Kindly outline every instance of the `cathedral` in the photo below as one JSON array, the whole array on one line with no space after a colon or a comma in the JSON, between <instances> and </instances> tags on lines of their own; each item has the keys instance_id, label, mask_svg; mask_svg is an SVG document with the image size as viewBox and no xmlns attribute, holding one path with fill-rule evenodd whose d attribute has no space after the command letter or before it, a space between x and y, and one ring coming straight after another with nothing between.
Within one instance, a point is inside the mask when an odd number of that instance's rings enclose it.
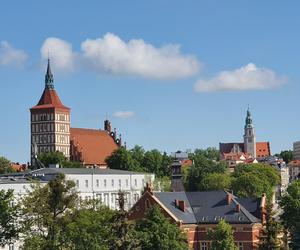
<instances>
[{"instance_id":1,"label":"cathedral","mask_svg":"<svg viewBox=\"0 0 300 250\"><path fill-rule=\"evenodd\" d=\"M43 152L52 152L57 151L62 152L67 159L81 162L83 166L106 167L105 159L112 154L112 152L122 145L120 134L118 137L116 129L112 130L110 120L104 120L104 129L95 129L73 128L71 126L71 119L70 108L64 105L60 99L55 89L53 75L51 71L50 61L49 58L45 78L45 87L38 104L30 109L31 131L31 162L32 166L36 166L37 155Z\"/></svg>"},{"instance_id":2,"label":"cathedral","mask_svg":"<svg viewBox=\"0 0 300 250\"><path fill-rule=\"evenodd\" d=\"M238 142L226 143L221 143L220 142L219 147L220 152L221 158L227 157L225 156L229 154L232 155L240 155L242 154L248 158L255 159L261 159L263 158L271 155L270 147L270 143L268 142L257 142L251 114L249 109L248 108L247 112L244 129L244 137L243 135L244 142L242 143Z\"/></svg>"}]
</instances>

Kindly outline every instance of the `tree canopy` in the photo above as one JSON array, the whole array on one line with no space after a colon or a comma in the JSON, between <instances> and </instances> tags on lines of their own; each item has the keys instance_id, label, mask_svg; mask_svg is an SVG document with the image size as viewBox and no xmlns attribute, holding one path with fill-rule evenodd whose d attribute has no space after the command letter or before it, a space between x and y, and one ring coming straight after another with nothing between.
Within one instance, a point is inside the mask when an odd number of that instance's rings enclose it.
<instances>
[{"instance_id":1,"label":"tree canopy","mask_svg":"<svg viewBox=\"0 0 300 250\"><path fill-rule=\"evenodd\" d=\"M295 249L300 249L300 180L298 180L294 182L287 188L287 190L286 194L284 194L281 200L280 205L283 210L281 217L284 227L290 232L292 241L292 248Z\"/></svg>"},{"instance_id":2,"label":"tree canopy","mask_svg":"<svg viewBox=\"0 0 300 250\"><path fill-rule=\"evenodd\" d=\"M62 237L63 229L66 223L65 214L68 210L73 209L75 205L78 201L78 197L74 189L75 185L73 181L66 181L64 175L60 174L43 186L39 184L33 184L32 189L24 198L22 202L22 222L24 238L24 249L57 249L62 246Z\"/></svg>"},{"instance_id":3,"label":"tree canopy","mask_svg":"<svg viewBox=\"0 0 300 250\"><path fill-rule=\"evenodd\" d=\"M208 237L211 241L211 250L221 250L219 249L226 250L237 250L237 248L234 242L233 231L231 226L223 220L220 220L220 221L214 230L210 229L208 232Z\"/></svg>"},{"instance_id":4,"label":"tree canopy","mask_svg":"<svg viewBox=\"0 0 300 250\"><path fill-rule=\"evenodd\" d=\"M38 155L38 159L43 163L45 167L49 167L49 165L53 164L57 164L64 168L77 168L81 167L81 163L80 162L70 161L66 158L62 152L58 151L55 151L51 152L45 152L41 153Z\"/></svg>"},{"instance_id":5,"label":"tree canopy","mask_svg":"<svg viewBox=\"0 0 300 250\"><path fill-rule=\"evenodd\" d=\"M140 233L141 245L141 249L146 250L151 250L155 249L166 250L172 249L177 250L187 250L188 248L187 240L186 236L180 229L177 225L173 224L165 217L157 206L152 206L147 212L145 216L146 217L139 221L138 220L136 230Z\"/></svg>"},{"instance_id":6,"label":"tree canopy","mask_svg":"<svg viewBox=\"0 0 300 250\"><path fill-rule=\"evenodd\" d=\"M19 208L18 206L14 204L14 201L13 190L7 190L9 191L1 190L0 191L0 246L3 246L12 242L18 238L19 228L17 225L19 213L18 214Z\"/></svg>"},{"instance_id":7,"label":"tree canopy","mask_svg":"<svg viewBox=\"0 0 300 250\"><path fill-rule=\"evenodd\" d=\"M154 173L157 177L170 176L171 172L169 166L171 162L171 158L165 152L163 153L155 149L154 150L146 151L140 146L136 146L132 149L128 151L125 147L121 147L112 153L112 155L107 158L106 162L109 168L133 171L146 172Z\"/></svg>"},{"instance_id":8,"label":"tree canopy","mask_svg":"<svg viewBox=\"0 0 300 250\"><path fill-rule=\"evenodd\" d=\"M278 154L275 155L281 158L287 163L288 163L294 159L293 151L291 150L285 150L283 151L282 151Z\"/></svg>"},{"instance_id":9,"label":"tree canopy","mask_svg":"<svg viewBox=\"0 0 300 250\"><path fill-rule=\"evenodd\" d=\"M0 157L0 174L11 173L16 171L11 167L11 162L9 160L4 157Z\"/></svg>"}]
</instances>

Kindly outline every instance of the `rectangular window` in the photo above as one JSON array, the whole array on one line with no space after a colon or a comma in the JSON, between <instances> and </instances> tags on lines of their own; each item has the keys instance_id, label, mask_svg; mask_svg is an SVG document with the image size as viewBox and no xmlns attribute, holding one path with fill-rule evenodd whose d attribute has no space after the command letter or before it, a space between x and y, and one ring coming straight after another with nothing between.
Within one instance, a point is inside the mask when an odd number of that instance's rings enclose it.
<instances>
[{"instance_id":1,"label":"rectangular window","mask_svg":"<svg viewBox=\"0 0 300 250\"><path fill-rule=\"evenodd\" d=\"M119 179L119 188L121 188L121 179Z\"/></svg>"},{"instance_id":2,"label":"rectangular window","mask_svg":"<svg viewBox=\"0 0 300 250\"><path fill-rule=\"evenodd\" d=\"M134 180L134 185L137 186L137 179Z\"/></svg>"},{"instance_id":3,"label":"rectangular window","mask_svg":"<svg viewBox=\"0 0 300 250\"><path fill-rule=\"evenodd\" d=\"M126 187L128 187L128 179L126 179Z\"/></svg>"},{"instance_id":4,"label":"rectangular window","mask_svg":"<svg viewBox=\"0 0 300 250\"><path fill-rule=\"evenodd\" d=\"M104 187L108 186L107 185L107 182L105 178L104 180Z\"/></svg>"},{"instance_id":5,"label":"rectangular window","mask_svg":"<svg viewBox=\"0 0 300 250\"><path fill-rule=\"evenodd\" d=\"M96 187L99 187L99 179L97 179L96 182Z\"/></svg>"},{"instance_id":6,"label":"rectangular window","mask_svg":"<svg viewBox=\"0 0 300 250\"><path fill-rule=\"evenodd\" d=\"M244 248L243 247L243 243L242 242L238 242L238 250L243 250Z\"/></svg>"},{"instance_id":7,"label":"rectangular window","mask_svg":"<svg viewBox=\"0 0 300 250\"><path fill-rule=\"evenodd\" d=\"M114 185L114 180L112 178L111 183L112 188Z\"/></svg>"},{"instance_id":8,"label":"rectangular window","mask_svg":"<svg viewBox=\"0 0 300 250\"><path fill-rule=\"evenodd\" d=\"M201 242L201 246L200 244L201 250L208 250L207 242Z\"/></svg>"},{"instance_id":9,"label":"rectangular window","mask_svg":"<svg viewBox=\"0 0 300 250\"><path fill-rule=\"evenodd\" d=\"M76 180L76 187L79 188L79 180Z\"/></svg>"},{"instance_id":10,"label":"rectangular window","mask_svg":"<svg viewBox=\"0 0 300 250\"><path fill-rule=\"evenodd\" d=\"M88 180L85 180L85 187L88 187Z\"/></svg>"}]
</instances>

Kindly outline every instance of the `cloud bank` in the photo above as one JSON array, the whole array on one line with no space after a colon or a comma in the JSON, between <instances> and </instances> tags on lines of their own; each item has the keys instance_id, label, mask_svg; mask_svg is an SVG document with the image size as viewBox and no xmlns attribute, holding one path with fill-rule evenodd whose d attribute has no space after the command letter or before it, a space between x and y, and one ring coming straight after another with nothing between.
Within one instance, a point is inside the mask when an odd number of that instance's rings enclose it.
<instances>
[{"instance_id":1,"label":"cloud bank","mask_svg":"<svg viewBox=\"0 0 300 250\"><path fill-rule=\"evenodd\" d=\"M113 116L117 118L126 119L127 119L131 118L135 116L135 113L132 111L117 111L113 113Z\"/></svg>"},{"instance_id":2,"label":"cloud bank","mask_svg":"<svg viewBox=\"0 0 300 250\"><path fill-rule=\"evenodd\" d=\"M99 74L105 73L115 75L127 75L136 76L144 78L168 80L184 78L192 76L198 73L201 65L194 55L183 55L180 50L180 46L171 44L157 48L141 39L137 40L133 39L127 42L122 40L119 36L107 32L102 38L92 39L88 39L81 43L81 51L76 54L72 49L72 45L66 41L53 37L47 38L44 42L41 49L41 55L42 59L48 59L48 51L50 54L50 58L54 61L53 65L60 71L71 71L74 69L75 59L78 66L95 72Z\"/></svg>"},{"instance_id":3,"label":"cloud bank","mask_svg":"<svg viewBox=\"0 0 300 250\"><path fill-rule=\"evenodd\" d=\"M23 67L28 57L26 53L22 50L16 49L11 46L7 41L1 41L0 46L0 66L10 66L20 68L18 67Z\"/></svg>"},{"instance_id":4,"label":"cloud bank","mask_svg":"<svg viewBox=\"0 0 300 250\"><path fill-rule=\"evenodd\" d=\"M257 90L261 90L272 89L280 86L286 81L285 77L279 76L273 71L269 69L263 68L258 68L254 63L250 63L245 66L231 71L223 71L219 73L215 76L210 79L199 79L195 84L193 89L197 92L203 92L226 91L234 91Z\"/></svg>"},{"instance_id":5,"label":"cloud bank","mask_svg":"<svg viewBox=\"0 0 300 250\"><path fill-rule=\"evenodd\" d=\"M51 66L56 70L65 72L69 72L74 70L75 56L76 55L73 51L72 48L72 44L58 38L52 37L50 37L45 40L40 50L42 59L44 60L48 59L49 56L53 62Z\"/></svg>"},{"instance_id":6,"label":"cloud bank","mask_svg":"<svg viewBox=\"0 0 300 250\"><path fill-rule=\"evenodd\" d=\"M167 45L160 48L157 48L141 39L133 39L127 42L124 41L116 35L108 33L102 37L104 38L93 39L88 39L81 44L81 47L84 59L87 61L90 68L100 73L105 72L113 74L128 75L134 75L146 78L163 79L175 79L188 77L197 74L200 68L200 64L194 56L188 55L183 55L180 51L180 45Z\"/></svg>"}]
</instances>

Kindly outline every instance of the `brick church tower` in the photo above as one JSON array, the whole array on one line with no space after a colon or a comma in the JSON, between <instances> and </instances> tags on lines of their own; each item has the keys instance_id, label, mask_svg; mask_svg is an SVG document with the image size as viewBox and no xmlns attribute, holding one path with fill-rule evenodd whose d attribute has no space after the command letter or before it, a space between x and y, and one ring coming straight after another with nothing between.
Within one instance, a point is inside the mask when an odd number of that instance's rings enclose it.
<instances>
[{"instance_id":1,"label":"brick church tower","mask_svg":"<svg viewBox=\"0 0 300 250\"><path fill-rule=\"evenodd\" d=\"M61 151L69 160L70 156L70 108L64 106L54 88L53 80L53 76L50 65L50 60L48 59L47 71L45 77L45 88L38 104L30 109L31 121L31 163L34 167L36 157L39 153L46 152Z\"/></svg>"}]
</instances>

